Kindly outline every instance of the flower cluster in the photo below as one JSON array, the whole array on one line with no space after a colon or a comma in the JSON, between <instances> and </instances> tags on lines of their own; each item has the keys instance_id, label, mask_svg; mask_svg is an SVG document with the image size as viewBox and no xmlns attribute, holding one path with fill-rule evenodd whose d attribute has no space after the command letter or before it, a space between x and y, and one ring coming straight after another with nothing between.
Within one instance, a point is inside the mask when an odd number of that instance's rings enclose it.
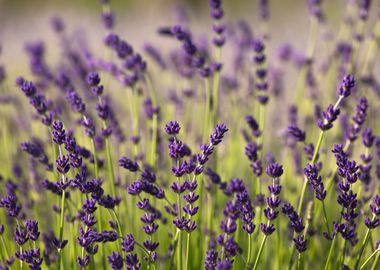
<instances>
[{"instance_id":1,"label":"flower cluster","mask_svg":"<svg viewBox=\"0 0 380 270\"><path fill-rule=\"evenodd\" d=\"M272 163L267 167L266 171L268 175L272 178L272 185L268 185L268 190L271 196L266 198L267 208L264 209L264 214L268 221L267 223L261 223L260 226L261 231L267 236L271 235L275 231L275 227L272 222L276 219L278 215L278 211L276 209L280 206L281 200L279 197L280 191L281 193L282 186L278 184L279 177L283 174L283 167L277 163Z\"/></svg>"},{"instance_id":2,"label":"flower cluster","mask_svg":"<svg viewBox=\"0 0 380 270\"><path fill-rule=\"evenodd\" d=\"M350 161L347 156L343 149L343 145L334 145L333 153L334 153L337 162L338 170L338 175L342 177L344 180L338 183L338 187L341 193L338 195L337 202L342 206L341 216L345 222L342 223L338 222L334 224L334 229L336 232L341 234L344 239L349 241L352 243L357 243L356 234L356 224L354 221L358 214L357 209L356 209L358 205L357 194L353 192L352 185L357 181L358 177L358 167L355 161Z\"/></svg>"},{"instance_id":3,"label":"flower cluster","mask_svg":"<svg viewBox=\"0 0 380 270\"><path fill-rule=\"evenodd\" d=\"M303 219L299 217L299 216L290 203L285 203L283 207L282 206L282 211L288 218L290 222L290 226L297 234L296 238L293 239L295 246L299 253L306 251L307 247L307 240L306 240L304 235L300 234L304 231L305 227L303 223Z\"/></svg>"}]
</instances>

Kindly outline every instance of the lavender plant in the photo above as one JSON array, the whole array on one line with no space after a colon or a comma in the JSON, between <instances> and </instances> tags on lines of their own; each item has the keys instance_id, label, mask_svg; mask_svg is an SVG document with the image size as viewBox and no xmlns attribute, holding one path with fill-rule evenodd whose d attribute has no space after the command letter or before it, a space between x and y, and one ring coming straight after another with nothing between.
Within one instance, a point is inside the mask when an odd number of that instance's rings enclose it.
<instances>
[{"instance_id":1,"label":"lavender plant","mask_svg":"<svg viewBox=\"0 0 380 270\"><path fill-rule=\"evenodd\" d=\"M379 7L368 0L341 0L347 7L338 24L329 25L328 1L307 0L303 6L310 11L302 14L309 27L305 45L289 40L278 43L271 11L278 1L258 1L255 24L242 19L237 21L230 15L227 1L215 0L199 3L208 13L198 26L187 12L190 8L176 7L174 22L164 15L165 25L158 25L155 37L145 36L141 47L133 36L122 34L123 18L117 4L109 0L99 0L96 25L80 25L98 32L92 39L70 31L76 27L65 15L52 17L50 23L59 47L49 39L24 43L26 66L18 58L17 69L4 60L0 46L0 235L0 269L150 269L196 269L217 270L240 269L379 269L380 245L380 153L378 59L380 31ZM97 38L96 46L88 41Z\"/></svg>"}]
</instances>

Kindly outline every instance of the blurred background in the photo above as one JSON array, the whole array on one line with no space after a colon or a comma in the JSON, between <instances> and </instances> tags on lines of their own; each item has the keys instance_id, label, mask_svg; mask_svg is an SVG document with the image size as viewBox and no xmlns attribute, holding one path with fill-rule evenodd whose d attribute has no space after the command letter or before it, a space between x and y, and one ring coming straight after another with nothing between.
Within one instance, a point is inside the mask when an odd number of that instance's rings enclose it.
<instances>
[{"instance_id":1,"label":"blurred background","mask_svg":"<svg viewBox=\"0 0 380 270\"><path fill-rule=\"evenodd\" d=\"M67 29L73 33L79 33L86 36L92 46L96 47L104 34L100 19L101 7L98 0L0 0L0 42L3 50L0 61L6 64L14 64L14 61L23 61L26 55L22 54L24 41L31 41L42 39L47 41L52 40L46 47L49 54L54 47L54 34L49 25L50 18L55 15L59 15L64 19ZM211 35L211 27L204 27L211 25L211 20L208 15L209 11L208 0L111 0L111 6L116 15L116 31L122 35L128 42L139 48L144 41L151 41L163 44L166 40L157 36L156 31L159 26L171 25L175 23L179 8L183 8L188 15L192 31ZM270 2L270 16L269 31L271 35L270 51L276 48L284 41L291 41L297 49L303 50L306 42L309 25L307 0L276 0ZM258 10L257 0L225 0L223 4L225 12L225 22L230 23L243 19L250 23L254 31L257 24ZM332 31L337 30L345 9L346 1L342 0L324 1L323 7L327 20L327 25ZM7 67L18 69L15 65Z\"/></svg>"}]
</instances>

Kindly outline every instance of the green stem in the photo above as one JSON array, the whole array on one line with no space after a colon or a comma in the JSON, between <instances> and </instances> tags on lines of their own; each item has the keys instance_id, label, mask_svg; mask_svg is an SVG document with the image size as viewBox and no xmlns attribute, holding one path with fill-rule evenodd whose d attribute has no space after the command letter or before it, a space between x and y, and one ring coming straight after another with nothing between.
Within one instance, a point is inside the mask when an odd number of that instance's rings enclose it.
<instances>
[{"instance_id":1,"label":"green stem","mask_svg":"<svg viewBox=\"0 0 380 270\"><path fill-rule=\"evenodd\" d=\"M85 249L82 245L81 252L81 258L83 262L85 254ZM88 227L86 224L85 229L85 233L87 233ZM85 268L85 266L82 266L81 269L84 270Z\"/></svg>"},{"instance_id":2,"label":"green stem","mask_svg":"<svg viewBox=\"0 0 380 270\"><path fill-rule=\"evenodd\" d=\"M182 232L180 229L178 237L178 244L177 261L177 265L178 269L182 269ZM178 218L181 219L182 215L181 196L179 192L177 195L178 214ZM181 182L180 177L177 178L178 182L179 187L181 184ZM179 160L177 160L177 167L179 164Z\"/></svg>"},{"instance_id":3,"label":"green stem","mask_svg":"<svg viewBox=\"0 0 380 270\"><path fill-rule=\"evenodd\" d=\"M99 177L98 166L97 153L94 139L92 137L91 139L91 146L93 154L94 160L94 170L95 178L98 179Z\"/></svg>"},{"instance_id":4,"label":"green stem","mask_svg":"<svg viewBox=\"0 0 380 270\"><path fill-rule=\"evenodd\" d=\"M150 164L154 169L156 165L157 137L158 116L155 112L153 115L152 124L152 143L151 147ZM149 74L144 75L146 81L148 90L150 95L152 99L152 106L156 107L157 103L156 92L153 86L152 80L150 78Z\"/></svg>"},{"instance_id":5,"label":"green stem","mask_svg":"<svg viewBox=\"0 0 380 270\"><path fill-rule=\"evenodd\" d=\"M258 266L259 261L263 250L263 248L265 244L267 237L267 235L264 235L263 239L259 248L258 252L254 265L253 270L256 270Z\"/></svg>"},{"instance_id":6,"label":"green stem","mask_svg":"<svg viewBox=\"0 0 380 270\"><path fill-rule=\"evenodd\" d=\"M60 221L59 239L62 243L63 237L64 223L64 219L65 201L65 196L66 192L63 190L62 189L61 204ZM61 269L62 261L62 250L60 249L58 249L58 269ZM66 177L64 176L63 176L64 178Z\"/></svg>"},{"instance_id":7,"label":"green stem","mask_svg":"<svg viewBox=\"0 0 380 270\"><path fill-rule=\"evenodd\" d=\"M346 248L347 244L347 240L344 240L343 248L342 253L341 263L340 268L343 269L343 267L345 259Z\"/></svg>"},{"instance_id":8,"label":"green stem","mask_svg":"<svg viewBox=\"0 0 380 270\"><path fill-rule=\"evenodd\" d=\"M5 243L2 235L0 235L0 239L4 248L5 254L8 260L9 257L9 254L8 249Z\"/></svg>"},{"instance_id":9,"label":"green stem","mask_svg":"<svg viewBox=\"0 0 380 270\"><path fill-rule=\"evenodd\" d=\"M23 270L23 262L20 258L19 263L20 261L20 270ZM22 247L22 246L19 246L19 250L21 254L23 250Z\"/></svg>"},{"instance_id":10,"label":"green stem","mask_svg":"<svg viewBox=\"0 0 380 270\"><path fill-rule=\"evenodd\" d=\"M146 255L149 255L149 252L144 246L137 242L135 242L135 245L141 249Z\"/></svg>"},{"instance_id":11,"label":"green stem","mask_svg":"<svg viewBox=\"0 0 380 270\"><path fill-rule=\"evenodd\" d=\"M178 228L174 239L173 251L173 255L172 253L169 264L168 270L171 270L172 269L174 264L174 260L176 253L178 241L179 234L180 230Z\"/></svg>"},{"instance_id":12,"label":"green stem","mask_svg":"<svg viewBox=\"0 0 380 270\"><path fill-rule=\"evenodd\" d=\"M359 253L359 255L357 259L355 264L355 268L353 269L357 269L359 265L360 261L361 258L365 249L365 247L368 241L370 233L370 228L367 229L363 242L362 241L362 245ZM372 222L376 217L376 215L373 215Z\"/></svg>"},{"instance_id":13,"label":"green stem","mask_svg":"<svg viewBox=\"0 0 380 270\"><path fill-rule=\"evenodd\" d=\"M324 270L327 270L331 259L332 254L335 244L337 237L337 235L334 235L331 246L329 252L327 260L325 265Z\"/></svg>"},{"instance_id":14,"label":"green stem","mask_svg":"<svg viewBox=\"0 0 380 270\"><path fill-rule=\"evenodd\" d=\"M301 253L298 253L298 257L297 262L296 270L299 270L300 269L301 259Z\"/></svg>"},{"instance_id":15,"label":"green stem","mask_svg":"<svg viewBox=\"0 0 380 270\"><path fill-rule=\"evenodd\" d=\"M106 151L107 159L108 170L111 183L111 190L112 196L116 196L115 180L115 176L113 168L113 164L111 152L110 143L110 139L106 137L105 140ZM104 125L106 125L105 123L104 121Z\"/></svg>"},{"instance_id":16,"label":"green stem","mask_svg":"<svg viewBox=\"0 0 380 270\"><path fill-rule=\"evenodd\" d=\"M362 265L361 264L360 270L363 269L374 256L377 255L380 249L378 247L366 260Z\"/></svg>"},{"instance_id":17,"label":"green stem","mask_svg":"<svg viewBox=\"0 0 380 270\"><path fill-rule=\"evenodd\" d=\"M91 139L91 145L94 158L94 170L95 178L98 179L99 177L99 171L97 157L97 153L94 139L92 137ZM98 211L98 228L101 233L102 230L102 208L99 208ZM106 265L105 252L104 244L101 244L102 255L102 263L103 269L106 269Z\"/></svg>"},{"instance_id":18,"label":"green stem","mask_svg":"<svg viewBox=\"0 0 380 270\"><path fill-rule=\"evenodd\" d=\"M211 102L211 95L210 91L209 82L207 78L204 79L205 86L206 98L205 111L204 115L205 115L204 119L203 136L203 140L204 142L208 139L207 138L209 131L210 116Z\"/></svg>"},{"instance_id":19,"label":"green stem","mask_svg":"<svg viewBox=\"0 0 380 270\"><path fill-rule=\"evenodd\" d=\"M379 253L378 251L374 262L371 268L371 270L375 270L376 268L377 263L378 263L380 251ZM378 248L377 250L379 250Z\"/></svg>"},{"instance_id":20,"label":"green stem","mask_svg":"<svg viewBox=\"0 0 380 270\"><path fill-rule=\"evenodd\" d=\"M315 147L313 155L311 162L311 164L314 164L316 161L324 136L324 131L321 131L319 135L319 136L316 147ZM301 193L301 195L298 208L297 211L298 215L301 215L302 208L305 194L307 186L308 181L306 177L305 177Z\"/></svg>"},{"instance_id":21,"label":"green stem","mask_svg":"<svg viewBox=\"0 0 380 270\"><path fill-rule=\"evenodd\" d=\"M252 247L251 240L251 234L248 234L248 246L247 251L248 249L246 263L246 268L249 269L250 267L251 256L252 250L250 249L252 249L251 245Z\"/></svg>"},{"instance_id":22,"label":"green stem","mask_svg":"<svg viewBox=\"0 0 380 270\"><path fill-rule=\"evenodd\" d=\"M213 106L213 123L210 125L213 126L217 123L218 119L218 112L219 92L220 74L220 72L216 72L214 75L213 80L213 99L212 99L214 103ZM217 62L220 62L221 56L221 49L222 48L218 47L216 53Z\"/></svg>"},{"instance_id":23,"label":"green stem","mask_svg":"<svg viewBox=\"0 0 380 270\"><path fill-rule=\"evenodd\" d=\"M153 168L156 168L156 163L157 145L157 134L158 120L158 116L156 113L153 115L152 130L152 141L151 152L151 156L150 163Z\"/></svg>"},{"instance_id":24,"label":"green stem","mask_svg":"<svg viewBox=\"0 0 380 270\"><path fill-rule=\"evenodd\" d=\"M211 193L212 191L212 189L211 189L208 194L208 204L207 202L208 208L208 212L207 225L208 231L209 229L206 239L207 239L205 244L206 246L207 247L212 234L213 228L213 209L214 211L213 197Z\"/></svg>"},{"instance_id":25,"label":"green stem","mask_svg":"<svg viewBox=\"0 0 380 270\"><path fill-rule=\"evenodd\" d=\"M182 269L182 232L180 229L178 233L177 250L178 248L177 253L177 269Z\"/></svg>"},{"instance_id":26,"label":"green stem","mask_svg":"<svg viewBox=\"0 0 380 270\"><path fill-rule=\"evenodd\" d=\"M327 231L329 235L331 235L330 228L329 229L329 224L326 211L325 204L323 200L321 201L324 215L324 219Z\"/></svg>"},{"instance_id":27,"label":"green stem","mask_svg":"<svg viewBox=\"0 0 380 270\"><path fill-rule=\"evenodd\" d=\"M190 241L190 233L187 233L186 249L186 259L185 270L188 270L189 268L189 257Z\"/></svg>"}]
</instances>

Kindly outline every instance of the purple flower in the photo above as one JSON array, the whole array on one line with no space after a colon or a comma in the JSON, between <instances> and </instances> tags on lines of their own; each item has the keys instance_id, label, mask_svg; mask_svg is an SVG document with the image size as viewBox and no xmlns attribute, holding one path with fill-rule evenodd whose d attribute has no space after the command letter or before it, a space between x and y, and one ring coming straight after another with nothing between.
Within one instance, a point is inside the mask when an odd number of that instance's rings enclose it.
<instances>
[{"instance_id":1,"label":"purple flower","mask_svg":"<svg viewBox=\"0 0 380 270\"><path fill-rule=\"evenodd\" d=\"M372 221L369 217L365 217L365 221L364 222L367 227L367 228L372 229L376 228L378 227L380 223L378 218L377 217L373 218L373 219Z\"/></svg>"},{"instance_id":2,"label":"purple flower","mask_svg":"<svg viewBox=\"0 0 380 270\"><path fill-rule=\"evenodd\" d=\"M153 242L149 240L145 240L143 243L144 247L148 250L151 251L151 252L156 250L159 245L159 243L157 242Z\"/></svg>"},{"instance_id":3,"label":"purple flower","mask_svg":"<svg viewBox=\"0 0 380 270\"><path fill-rule=\"evenodd\" d=\"M72 89L68 91L66 95L66 98L72 109L75 112L81 113L81 114L85 112L86 108L86 107L79 95L75 90Z\"/></svg>"},{"instance_id":4,"label":"purple flower","mask_svg":"<svg viewBox=\"0 0 380 270\"><path fill-rule=\"evenodd\" d=\"M260 19L264 21L267 21L269 19L269 15L268 0L259 0L259 11Z\"/></svg>"},{"instance_id":5,"label":"purple flower","mask_svg":"<svg viewBox=\"0 0 380 270\"><path fill-rule=\"evenodd\" d=\"M219 144L222 140L224 136L224 135L228 130L227 126L223 123L216 125L213 132L210 136L210 143L215 146L215 145Z\"/></svg>"},{"instance_id":6,"label":"purple flower","mask_svg":"<svg viewBox=\"0 0 380 270\"><path fill-rule=\"evenodd\" d=\"M303 235L298 235L297 237L293 239L295 246L298 252L301 253L305 251L306 251L307 247L307 241Z\"/></svg>"},{"instance_id":7,"label":"purple flower","mask_svg":"<svg viewBox=\"0 0 380 270\"><path fill-rule=\"evenodd\" d=\"M218 252L216 250L212 249L208 250L206 253L206 255L204 269L207 270L215 270L217 265L218 257Z\"/></svg>"},{"instance_id":8,"label":"purple flower","mask_svg":"<svg viewBox=\"0 0 380 270\"><path fill-rule=\"evenodd\" d=\"M77 261L78 265L85 268L88 264L89 266L90 258L88 255L85 255L83 259L79 256L77 256Z\"/></svg>"},{"instance_id":9,"label":"purple flower","mask_svg":"<svg viewBox=\"0 0 380 270\"><path fill-rule=\"evenodd\" d=\"M180 130L180 126L178 122L176 121L170 121L167 125L166 123L165 129L166 133L170 135L174 135L178 134Z\"/></svg>"},{"instance_id":10,"label":"purple flower","mask_svg":"<svg viewBox=\"0 0 380 270\"><path fill-rule=\"evenodd\" d=\"M123 251L128 253L133 251L134 249L134 247L135 243L134 238L132 234L128 234L130 235L127 235L124 239L122 243L122 249Z\"/></svg>"},{"instance_id":11,"label":"purple flower","mask_svg":"<svg viewBox=\"0 0 380 270\"><path fill-rule=\"evenodd\" d=\"M103 24L106 29L112 29L114 25L115 17L114 19L114 14L110 11L104 11L102 14L102 20Z\"/></svg>"},{"instance_id":12,"label":"purple flower","mask_svg":"<svg viewBox=\"0 0 380 270\"><path fill-rule=\"evenodd\" d=\"M289 203L285 203L282 209L282 211L285 215L286 214L290 221L290 225L293 230L297 233L301 233L304 229L305 227L303 223L303 219L299 217L297 213L294 209L292 205Z\"/></svg>"},{"instance_id":13,"label":"purple flower","mask_svg":"<svg viewBox=\"0 0 380 270\"><path fill-rule=\"evenodd\" d=\"M269 225L262 223L260 225L260 230L266 235L271 235L275 230L274 224L269 224Z\"/></svg>"},{"instance_id":14,"label":"purple flower","mask_svg":"<svg viewBox=\"0 0 380 270\"><path fill-rule=\"evenodd\" d=\"M305 132L298 128L296 125L293 124L288 127L288 133L297 141L301 142L305 141L305 138L306 136Z\"/></svg>"},{"instance_id":15,"label":"purple flower","mask_svg":"<svg viewBox=\"0 0 380 270\"><path fill-rule=\"evenodd\" d=\"M87 82L90 86L95 86L99 85L100 81L100 78L98 73L96 72L90 72L87 76L86 78Z\"/></svg>"},{"instance_id":16,"label":"purple flower","mask_svg":"<svg viewBox=\"0 0 380 270\"><path fill-rule=\"evenodd\" d=\"M144 51L150 56L161 69L166 69L167 66L161 54L159 49L155 47L151 44L145 44L144 47Z\"/></svg>"},{"instance_id":17,"label":"purple flower","mask_svg":"<svg viewBox=\"0 0 380 270\"><path fill-rule=\"evenodd\" d=\"M14 230L14 239L17 244L21 246L27 242L28 240L28 233L26 229L22 226L17 224Z\"/></svg>"},{"instance_id":18,"label":"purple flower","mask_svg":"<svg viewBox=\"0 0 380 270\"><path fill-rule=\"evenodd\" d=\"M304 173L311 185L315 193L316 198L321 201L323 201L324 200L326 196L326 192L321 176L318 175L318 169L316 165L314 164L307 164L306 168L304 169Z\"/></svg>"},{"instance_id":19,"label":"purple flower","mask_svg":"<svg viewBox=\"0 0 380 270\"><path fill-rule=\"evenodd\" d=\"M308 5L310 14L315 17L320 21L322 21L324 17L323 13L320 6L321 6L322 0L308 0Z\"/></svg>"},{"instance_id":20,"label":"purple flower","mask_svg":"<svg viewBox=\"0 0 380 270\"><path fill-rule=\"evenodd\" d=\"M30 220L30 219L25 222L25 227L27 231L28 237L31 240L36 242L39 237L40 233L38 227L38 222L34 220Z\"/></svg>"},{"instance_id":21,"label":"purple flower","mask_svg":"<svg viewBox=\"0 0 380 270\"><path fill-rule=\"evenodd\" d=\"M333 127L333 123L338 117L340 113L340 112L339 108L333 108L335 107L331 104L330 104L325 112L322 112L323 121L322 119L319 119L318 122L318 126L322 131L326 131L332 128Z\"/></svg>"},{"instance_id":22,"label":"purple flower","mask_svg":"<svg viewBox=\"0 0 380 270\"><path fill-rule=\"evenodd\" d=\"M363 144L368 148L372 147L373 143L375 139L375 137L372 132L372 129L370 128L365 128L362 133L362 136Z\"/></svg>"},{"instance_id":23,"label":"purple flower","mask_svg":"<svg viewBox=\"0 0 380 270\"><path fill-rule=\"evenodd\" d=\"M246 121L248 125L251 130L253 136L258 137L262 134L261 133L259 129L259 126L257 122L254 118L253 116L249 115L248 114L245 118Z\"/></svg>"},{"instance_id":24,"label":"purple flower","mask_svg":"<svg viewBox=\"0 0 380 270\"><path fill-rule=\"evenodd\" d=\"M139 165L134 161L126 157L123 157L119 159L119 166L120 166L132 172L137 172L139 169Z\"/></svg>"},{"instance_id":25,"label":"purple flower","mask_svg":"<svg viewBox=\"0 0 380 270\"><path fill-rule=\"evenodd\" d=\"M373 202L374 203L370 204L370 209L371 211L374 215L379 216L380 214L380 196L378 195L377 195L373 198Z\"/></svg>"},{"instance_id":26,"label":"purple flower","mask_svg":"<svg viewBox=\"0 0 380 270\"><path fill-rule=\"evenodd\" d=\"M188 153L185 145L182 141L174 139L175 140L170 140L169 145L169 155L172 159L177 160L181 159L182 158Z\"/></svg>"},{"instance_id":27,"label":"purple flower","mask_svg":"<svg viewBox=\"0 0 380 270\"><path fill-rule=\"evenodd\" d=\"M0 207L6 209L7 213L10 217L17 217L19 214L21 210L21 206L18 205L17 198L15 195L11 194L0 199Z\"/></svg>"},{"instance_id":28,"label":"purple flower","mask_svg":"<svg viewBox=\"0 0 380 270\"><path fill-rule=\"evenodd\" d=\"M350 95L352 90L355 86L355 80L353 76L351 75L345 75L338 89L338 94L341 96L345 97L345 98L349 96Z\"/></svg>"},{"instance_id":29,"label":"purple flower","mask_svg":"<svg viewBox=\"0 0 380 270\"><path fill-rule=\"evenodd\" d=\"M56 144L60 145L64 143L65 139L65 131L63 128L63 123L60 121L54 121L52 125L52 130L53 140Z\"/></svg>"},{"instance_id":30,"label":"purple flower","mask_svg":"<svg viewBox=\"0 0 380 270\"><path fill-rule=\"evenodd\" d=\"M141 265L138 258L137 254L134 254L128 253L126 257L126 262L127 270L137 270L141 268Z\"/></svg>"},{"instance_id":31,"label":"purple flower","mask_svg":"<svg viewBox=\"0 0 380 270\"><path fill-rule=\"evenodd\" d=\"M266 172L270 177L275 178L279 178L283 173L283 167L277 163L273 163L269 164L266 170Z\"/></svg>"},{"instance_id":32,"label":"purple flower","mask_svg":"<svg viewBox=\"0 0 380 270\"><path fill-rule=\"evenodd\" d=\"M112 252L112 254L111 255L107 257L107 259L112 269L117 270L121 270L123 267L123 259L121 255L117 252Z\"/></svg>"},{"instance_id":33,"label":"purple flower","mask_svg":"<svg viewBox=\"0 0 380 270\"><path fill-rule=\"evenodd\" d=\"M70 167L69 159L66 155L62 155L57 158L56 163L57 171L61 173L61 174L65 174L69 171Z\"/></svg>"},{"instance_id":34,"label":"purple flower","mask_svg":"<svg viewBox=\"0 0 380 270\"><path fill-rule=\"evenodd\" d=\"M52 18L51 18L50 22L53 29L56 33L60 33L64 31L65 26L63 21L61 17L55 16Z\"/></svg>"},{"instance_id":35,"label":"purple flower","mask_svg":"<svg viewBox=\"0 0 380 270\"><path fill-rule=\"evenodd\" d=\"M228 270L232 269L232 262L230 260L224 259L217 262L217 270Z\"/></svg>"}]
</instances>

